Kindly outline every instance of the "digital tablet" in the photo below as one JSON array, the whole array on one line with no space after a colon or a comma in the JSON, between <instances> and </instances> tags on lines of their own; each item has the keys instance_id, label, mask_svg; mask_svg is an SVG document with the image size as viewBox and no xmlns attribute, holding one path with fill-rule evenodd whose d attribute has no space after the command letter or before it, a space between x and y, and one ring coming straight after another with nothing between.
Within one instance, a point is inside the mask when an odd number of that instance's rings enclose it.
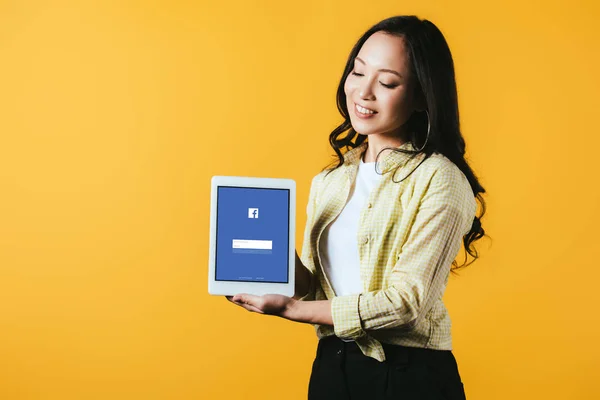
<instances>
[{"instance_id":1,"label":"digital tablet","mask_svg":"<svg viewBox=\"0 0 600 400\"><path fill-rule=\"evenodd\" d=\"M214 176L211 181L211 198L208 289L211 295L234 295L240 293L246 293L258 295L271 294L294 295L295 251L295 207L296 185L294 180L286 179L221 176Z\"/></svg>"}]
</instances>

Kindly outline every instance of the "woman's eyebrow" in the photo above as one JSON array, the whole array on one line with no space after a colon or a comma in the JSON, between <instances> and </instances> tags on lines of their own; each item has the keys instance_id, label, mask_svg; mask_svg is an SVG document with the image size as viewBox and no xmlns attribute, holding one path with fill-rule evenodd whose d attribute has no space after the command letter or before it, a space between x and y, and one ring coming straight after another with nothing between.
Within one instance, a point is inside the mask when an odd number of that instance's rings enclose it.
<instances>
[{"instance_id":1,"label":"woman's eyebrow","mask_svg":"<svg viewBox=\"0 0 600 400\"><path fill-rule=\"evenodd\" d=\"M380 69L377 71L383 72L387 72L392 73L398 76L398 77L402 78L402 75L396 71L391 69ZM360 58L356 56L355 60L359 61L365 65L367 64Z\"/></svg>"}]
</instances>

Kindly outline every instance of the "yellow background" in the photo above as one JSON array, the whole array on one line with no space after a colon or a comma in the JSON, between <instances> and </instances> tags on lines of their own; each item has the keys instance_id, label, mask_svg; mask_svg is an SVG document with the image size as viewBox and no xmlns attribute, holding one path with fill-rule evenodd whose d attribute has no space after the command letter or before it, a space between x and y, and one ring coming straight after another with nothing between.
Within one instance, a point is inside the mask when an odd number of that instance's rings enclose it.
<instances>
[{"instance_id":1,"label":"yellow background","mask_svg":"<svg viewBox=\"0 0 600 400\"><path fill-rule=\"evenodd\" d=\"M310 180L329 160L328 134L339 122L334 93L350 48L368 27L387 16L413 13L431 19L443 30L454 54L467 156L489 194L484 227L493 239L478 242L482 258L451 281L445 298L453 320L454 349L469 399L599 399L600 319L598 309L598 232L600 221L598 94L600 90L600 9L596 1L376 1L203 1L73 2L0 1L0 399L304 399L317 340L312 327L251 313L207 293L207 257L210 177L216 174L294 178L298 185L297 243L300 247Z\"/></svg>"}]
</instances>

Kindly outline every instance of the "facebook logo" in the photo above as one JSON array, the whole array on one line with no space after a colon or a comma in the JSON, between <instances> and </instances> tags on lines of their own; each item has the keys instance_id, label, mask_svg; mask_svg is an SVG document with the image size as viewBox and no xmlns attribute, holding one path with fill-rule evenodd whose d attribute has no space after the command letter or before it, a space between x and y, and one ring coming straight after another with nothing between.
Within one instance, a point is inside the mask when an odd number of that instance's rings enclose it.
<instances>
[{"instance_id":1,"label":"facebook logo","mask_svg":"<svg viewBox=\"0 0 600 400\"><path fill-rule=\"evenodd\" d=\"M257 208L249 208L248 211L248 218L258 219L258 215L259 209Z\"/></svg>"}]
</instances>

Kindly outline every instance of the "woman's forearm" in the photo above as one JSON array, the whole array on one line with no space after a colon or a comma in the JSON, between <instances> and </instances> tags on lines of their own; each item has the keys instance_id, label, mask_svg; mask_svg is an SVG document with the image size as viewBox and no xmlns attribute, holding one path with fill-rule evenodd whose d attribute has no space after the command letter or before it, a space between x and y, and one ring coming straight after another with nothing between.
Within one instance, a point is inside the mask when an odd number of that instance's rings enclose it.
<instances>
[{"instance_id":1,"label":"woman's forearm","mask_svg":"<svg viewBox=\"0 0 600 400\"><path fill-rule=\"evenodd\" d=\"M303 323L326 325L333 325L333 322L331 310L331 300L303 301L293 300L293 301L281 316L290 320Z\"/></svg>"}]
</instances>

